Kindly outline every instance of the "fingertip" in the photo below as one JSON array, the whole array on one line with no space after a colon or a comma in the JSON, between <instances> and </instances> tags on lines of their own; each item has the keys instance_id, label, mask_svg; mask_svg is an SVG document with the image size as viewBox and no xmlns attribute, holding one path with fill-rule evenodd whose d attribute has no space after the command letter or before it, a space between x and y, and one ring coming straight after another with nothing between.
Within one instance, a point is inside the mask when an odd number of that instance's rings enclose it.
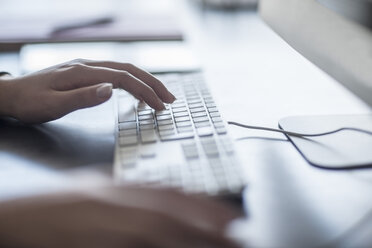
<instances>
[{"instance_id":1,"label":"fingertip","mask_svg":"<svg viewBox=\"0 0 372 248\"><path fill-rule=\"evenodd\" d=\"M168 103L173 103L176 99L176 98L167 88L161 81L155 78L157 80L157 84L153 85L152 86L152 87L157 94L161 99L163 102Z\"/></svg>"},{"instance_id":2,"label":"fingertip","mask_svg":"<svg viewBox=\"0 0 372 248\"><path fill-rule=\"evenodd\" d=\"M173 103L176 99L176 98L172 93L168 91L168 93L165 99L164 98L164 102L169 103Z\"/></svg>"},{"instance_id":3,"label":"fingertip","mask_svg":"<svg viewBox=\"0 0 372 248\"><path fill-rule=\"evenodd\" d=\"M165 103L159 102L155 108L155 110L160 111L167 109L166 108L164 104Z\"/></svg>"},{"instance_id":4,"label":"fingertip","mask_svg":"<svg viewBox=\"0 0 372 248\"><path fill-rule=\"evenodd\" d=\"M96 89L96 93L97 97L101 99L105 99L109 98L112 94L113 85L110 83L102 83L104 84L100 84L100 86Z\"/></svg>"},{"instance_id":5,"label":"fingertip","mask_svg":"<svg viewBox=\"0 0 372 248\"><path fill-rule=\"evenodd\" d=\"M164 102L158 97L156 97L156 99L152 101L151 105L149 102L148 104L154 109L158 111L165 110L166 108Z\"/></svg>"},{"instance_id":6,"label":"fingertip","mask_svg":"<svg viewBox=\"0 0 372 248\"><path fill-rule=\"evenodd\" d=\"M152 101L144 100L145 103L152 108L157 111L161 111L166 109L165 104L159 99L155 101Z\"/></svg>"}]
</instances>

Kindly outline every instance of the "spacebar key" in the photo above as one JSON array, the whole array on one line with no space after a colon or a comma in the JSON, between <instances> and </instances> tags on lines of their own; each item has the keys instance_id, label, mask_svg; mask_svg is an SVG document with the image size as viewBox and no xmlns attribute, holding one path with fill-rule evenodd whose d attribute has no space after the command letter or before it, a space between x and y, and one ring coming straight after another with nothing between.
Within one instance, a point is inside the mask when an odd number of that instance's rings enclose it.
<instances>
[{"instance_id":1,"label":"spacebar key","mask_svg":"<svg viewBox=\"0 0 372 248\"><path fill-rule=\"evenodd\" d=\"M162 136L160 137L161 141L170 141L174 140L187 139L192 138L194 137L194 133L192 132L188 132L190 133L182 133L171 135Z\"/></svg>"}]
</instances>

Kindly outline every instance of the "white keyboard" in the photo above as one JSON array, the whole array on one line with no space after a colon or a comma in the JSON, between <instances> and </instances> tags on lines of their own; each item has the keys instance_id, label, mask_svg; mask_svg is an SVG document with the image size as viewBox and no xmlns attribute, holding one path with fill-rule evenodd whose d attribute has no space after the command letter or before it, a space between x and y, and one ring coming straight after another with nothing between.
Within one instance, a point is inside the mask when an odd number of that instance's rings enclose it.
<instances>
[{"instance_id":1,"label":"white keyboard","mask_svg":"<svg viewBox=\"0 0 372 248\"><path fill-rule=\"evenodd\" d=\"M225 124L207 87L200 73L181 73L177 74L161 74L157 76L176 97L177 99L174 103L166 105L166 110L156 112L144 103L136 101L127 93L121 90L118 96L118 127L114 171L116 178L125 183L150 184L156 186L165 186L180 188L186 192L213 195L238 195L244 187L244 177L241 168L234 151L233 144L227 134Z\"/></svg>"}]
</instances>

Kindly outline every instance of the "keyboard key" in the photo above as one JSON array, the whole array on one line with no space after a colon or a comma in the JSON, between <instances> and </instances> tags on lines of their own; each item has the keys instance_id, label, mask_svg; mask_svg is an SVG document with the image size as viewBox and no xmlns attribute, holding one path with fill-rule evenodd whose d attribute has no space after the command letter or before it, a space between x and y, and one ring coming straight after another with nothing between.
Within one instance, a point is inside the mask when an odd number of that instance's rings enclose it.
<instances>
[{"instance_id":1,"label":"keyboard key","mask_svg":"<svg viewBox=\"0 0 372 248\"><path fill-rule=\"evenodd\" d=\"M195 94L191 95L186 95L187 102L188 102L196 100L200 100L201 99L199 95Z\"/></svg>"},{"instance_id":2,"label":"keyboard key","mask_svg":"<svg viewBox=\"0 0 372 248\"><path fill-rule=\"evenodd\" d=\"M214 137L204 137L200 139L202 146L207 146L211 144L216 144L216 141Z\"/></svg>"},{"instance_id":3,"label":"keyboard key","mask_svg":"<svg viewBox=\"0 0 372 248\"><path fill-rule=\"evenodd\" d=\"M220 128L225 127L224 123L222 122L218 122L214 123L214 125L215 128Z\"/></svg>"},{"instance_id":4,"label":"keyboard key","mask_svg":"<svg viewBox=\"0 0 372 248\"><path fill-rule=\"evenodd\" d=\"M197 133L199 137L205 136L209 136L213 135L213 129L209 127L201 127L203 128L198 128L197 131Z\"/></svg>"},{"instance_id":5,"label":"keyboard key","mask_svg":"<svg viewBox=\"0 0 372 248\"><path fill-rule=\"evenodd\" d=\"M171 105L180 104L185 104L184 100L180 99L176 99Z\"/></svg>"},{"instance_id":6,"label":"keyboard key","mask_svg":"<svg viewBox=\"0 0 372 248\"><path fill-rule=\"evenodd\" d=\"M218 112L218 109L215 107L212 107L208 108L208 110L210 113L217 112Z\"/></svg>"},{"instance_id":7,"label":"keyboard key","mask_svg":"<svg viewBox=\"0 0 372 248\"><path fill-rule=\"evenodd\" d=\"M204 100L206 104L210 103L214 103L213 99L206 99Z\"/></svg>"},{"instance_id":8,"label":"keyboard key","mask_svg":"<svg viewBox=\"0 0 372 248\"><path fill-rule=\"evenodd\" d=\"M147 145L142 145L139 151L141 159L151 159L156 157L157 152L157 148L156 144L145 144Z\"/></svg>"},{"instance_id":9,"label":"keyboard key","mask_svg":"<svg viewBox=\"0 0 372 248\"><path fill-rule=\"evenodd\" d=\"M136 157L137 155L138 148L136 147L121 147L119 150L120 153L122 157L132 156Z\"/></svg>"},{"instance_id":10,"label":"keyboard key","mask_svg":"<svg viewBox=\"0 0 372 248\"><path fill-rule=\"evenodd\" d=\"M226 134L227 132L226 128L222 127L218 127L220 128L216 128L216 132L219 134Z\"/></svg>"},{"instance_id":11,"label":"keyboard key","mask_svg":"<svg viewBox=\"0 0 372 248\"><path fill-rule=\"evenodd\" d=\"M143 159L152 159L156 157L156 153L154 152L141 152L140 157Z\"/></svg>"},{"instance_id":12,"label":"keyboard key","mask_svg":"<svg viewBox=\"0 0 372 248\"><path fill-rule=\"evenodd\" d=\"M211 112L210 115L212 117L220 117L220 116L219 112Z\"/></svg>"},{"instance_id":13,"label":"keyboard key","mask_svg":"<svg viewBox=\"0 0 372 248\"><path fill-rule=\"evenodd\" d=\"M182 108L186 107L186 104L184 103L174 103L172 105L171 103L171 107L174 109L175 108Z\"/></svg>"},{"instance_id":14,"label":"keyboard key","mask_svg":"<svg viewBox=\"0 0 372 248\"><path fill-rule=\"evenodd\" d=\"M152 119L148 119L150 120L143 120L139 121L140 126L145 125L154 124L154 120Z\"/></svg>"},{"instance_id":15,"label":"keyboard key","mask_svg":"<svg viewBox=\"0 0 372 248\"><path fill-rule=\"evenodd\" d=\"M184 90L184 92L196 92L196 87L194 86L197 86L193 84L192 81L187 81L187 84L186 81L183 88Z\"/></svg>"},{"instance_id":16,"label":"keyboard key","mask_svg":"<svg viewBox=\"0 0 372 248\"><path fill-rule=\"evenodd\" d=\"M184 89L185 95L188 96L198 96L198 91L194 88L196 87L189 85L191 86L186 86Z\"/></svg>"},{"instance_id":17,"label":"keyboard key","mask_svg":"<svg viewBox=\"0 0 372 248\"><path fill-rule=\"evenodd\" d=\"M153 119L153 115L151 114L148 114L144 115L138 116L139 121L148 120Z\"/></svg>"},{"instance_id":18,"label":"keyboard key","mask_svg":"<svg viewBox=\"0 0 372 248\"><path fill-rule=\"evenodd\" d=\"M207 117L197 117L193 118L194 123L200 122L204 122L209 121L209 118Z\"/></svg>"},{"instance_id":19,"label":"keyboard key","mask_svg":"<svg viewBox=\"0 0 372 248\"><path fill-rule=\"evenodd\" d=\"M183 112L186 111L187 113L188 109L185 107L180 107L182 108L177 108L173 109L173 113Z\"/></svg>"},{"instance_id":20,"label":"keyboard key","mask_svg":"<svg viewBox=\"0 0 372 248\"><path fill-rule=\"evenodd\" d=\"M175 117L189 116L189 113L186 111L184 112L180 112L174 113L174 117Z\"/></svg>"},{"instance_id":21,"label":"keyboard key","mask_svg":"<svg viewBox=\"0 0 372 248\"><path fill-rule=\"evenodd\" d=\"M223 122L222 118L220 117L213 117L211 118L213 123L219 122Z\"/></svg>"},{"instance_id":22,"label":"keyboard key","mask_svg":"<svg viewBox=\"0 0 372 248\"><path fill-rule=\"evenodd\" d=\"M209 158L210 161L212 161L214 162L210 162L213 173L218 181L218 179L222 179L226 181L225 175L225 171L223 167L222 163L218 163L219 159L217 160L213 161L214 158ZM215 161L216 161L218 162L216 163Z\"/></svg>"},{"instance_id":23,"label":"keyboard key","mask_svg":"<svg viewBox=\"0 0 372 248\"><path fill-rule=\"evenodd\" d=\"M179 133L192 132L193 132L193 128L190 126L188 127L178 127L177 129Z\"/></svg>"},{"instance_id":24,"label":"keyboard key","mask_svg":"<svg viewBox=\"0 0 372 248\"><path fill-rule=\"evenodd\" d=\"M159 110L161 111L157 111L155 112L156 116L167 115L171 114L170 110Z\"/></svg>"},{"instance_id":25,"label":"keyboard key","mask_svg":"<svg viewBox=\"0 0 372 248\"><path fill-rule=\"evenodd\" d=\"M157 121L158 125L159 126L173 124L173 120L171 119L166 119L168 120L163 120Z\"/></svg>"},{"instance_id":26,"label":"keyboard key","mask_svg":"<svg viewBox=\"0 0 372 248\"><path fill-rule=\"evenodd\" d=\"M204 107L204 104L202 103L193 103L195 104L190 104L188 105L190 109Z\"/></svg>"},{"instance_id":27,"label":"keyboard key","mask_svg":"<svg viewBox=\"0 0 372 248\"><path fill-rule=\"evenodd\" d=\"M131 122L125 122L119 123L119 130L128 129L135 129L137 125L135 121Z\"/></svg>"},{"instance_id":28,"label":"keyboard key","mask_svg":"<svg viewBox=\"0 0 372 248\"><path fill-rule=\"evenodd\" d=\"M172 118L172 116L170 115L160 115L162 116L158 116L156 117L158 121L165 120L171 120Z\"/></svg>"},{"instance_id":29,"label":"keyboard key","mask_svg":"<svg viewBox=\"0 0 372 248\"><path fill-rule=\"evenodd\" d=\"M224 170L224 165L221 159L221 158L216 157L218 158L209 158L208 161L209 164L211 169L216 171L217 173L219 172L223 172ZM218 171L221 169L223 169L222 171Z\"/></svg>"},{"instance_id":30,"label":"keyboard key","mask_svg":"<svg viewBox=\"0 0 372 248\"><path fill-rule=\"evenodd\" d=\"M193 87L185 87L184 89L186 97L187 96L199 96L198 91L194 88L196 87L191 86Z\"/></svg>"},{"instance_id":31,"label":"keyboard key","mask_svg":"<svg viewBox=\"0 0 372 248\"><path fill-rule=\"evenodd\" d=\"M202 104L202 100L199 98L191 100L190 101L189 99L188 104L193 104L198 103Z\"/></svg>"},{"instance_id":32,"label":"keyboard key","mask_svg":"<svg viewBox=\"0 0 372 248\"><path fill-rule=\"evenodd\" d=\"M146 115L152 115L152 110L139 110L138 113L139 116Z\"/></svg>"},{"instance_id":33,"label":"keyboard key","mask_svg":"<svg viewBox=\"0 0 372 248\"><path fill-rule=\"evenodd\" d=\"M187 167L191 172L198 171L202 173L203 172L203 168L201 168L205 165L203 165L198 161L193 160L195 161L188 161ZM197 152L200 154L200 151ZM194 147L197 148L197 146Z\"/></svg>"},{"instance_id":34,"label":"keyboard key","mask_svg":"<svg viewBox=\"0 0 372 248\"><path fill-rule=\"evenodd\" d=\"M192 113L203 112L205 112L205 108L203 107L198 107L200 108L196 108L190 109L191 114Z\"/></svg>"},{"instance_id":35,"label":"keyboard key","mask_svg":"<svg viewBox=\"0 0 372 248\"><path fill-rule=\"evenodd\" d=\"M156 128L155 127L155 125L153 124L142 124L144 125L140 125L139 128L142 132L142 130L148 130Z\"/></svg>"},{"instance_id":36,"label":"keyboard key","mask_svg":"<svg viewBox=\"0 0 372 248\"><path fill-rule=\"evenodd\" d=\"M184 116L182 117L176 117L175 120L177 122L189 121L190 120L189 116Z\"/></svg>"},{"instance_id":37,"label":"keyboard key","mask_svg":"<svg viewBox=\"0 0 372 248\"><path fill-rule=\"evenodd\" d=\"M159 133L160 137L167 136L175 134L175 130L171 129L172 130L159 130Z\"/></svg>"},{"instance_id":38,"label":"keyboard key","mask_svg":"<svg viewBox=\"0 0 372 248\"><path fill-rule=\"evenodd\" d=\"M216 104L212 102L208 102L210 103L206 103L206 107L209 108L217 107L216 106Z\"/></svg>"},{"instance_id":39,"label":"keyboard key","mask_svg":"<svg viewBox=\"0 0 372 248\"><path fill-rule=\"evenodd\" d=\"M194 137L194 133L181 133L177 134L164 136L162 136L159 138L163 141L167 141L178 140L192 138Z\"/></svg>"},{"instance_id":40,"label":"keyboard key","mask_svg":"<svg viewBox=\"0 0 372 248\"><path fill-rule=\"evenodd\" d=\"M183 144L182 147L184 154L187 160L188 159L195 159L199 157L199 154L198 149L195 143L194 142L190 144Z\"/></svg>"},{"instance_id":41,"label":"keyboard key","mask_svg":"<svg viewBox=\"0 0 372 248\"><path fill-rule=\"evenodd\" d=\"M210 96L204 96L204 99L205 103L214 103L213 98Z\"/></svg>"},{"instance_id":42,"label":"keyboard key","mask_svg":"<svg viewBox=\"0 0 372 248\"><path fill-rule=\"evenodd\" d=\"M137 129L123 129L125 130L120 130L119 133L119 137L130 136L137 135Z\"/></svg>"},{"instance_id":43,"label":"keyboard key","mask_svg":"<svg viewBox=\"0 0 372 248\"><path fill-rule=\"evenodd\" d=\"M177 122L176 125L178 127L186 127L190 126L191 128L192 124L191 121L185 121L183 122Z\"/></svg>"},{"instance_id":44,"label":"keyboard key","mask_svg":"<svg viewBox=\"0 0 372 248\"><path fill-rule=\"evenodd\" d=\"M218 147L206 147L208 148L204 148L204 151L208 158L209 157L217 157L219 156L219 152L217 148Z\"/></svg>"},{"instance_id":45,"label":"keyboard key","mask_svg":"<svg viewBox=\"0 0 372 248\"><path fill-rule=\"evenodd\" d=\"M191 114L192 118L200 117L207 116L207 113L203 111L204 112L199 112L193 113Z\"/></svg>"},{"instance_id":46,"label":"keyboard key","mask_svg":"<svg viewBox=\"0 0 372 248\"><path fill-rule=\"evenodd\" d=\"M194 123L195 127L198 129L199 128L211 126L211 123L208 121L210 120L207 121Z\"/></svg>"},{"instance_id":47,"label":"keyboard key","mask_svg":"<svg viewBox=\"0 0 372 248\"><path fill-rule=\"evenodd\" d=\"M189 147L190 146L197 147L197 145L196 141L185 141L181 143L181 146L184 147Z\"/></svg>"},{"instance_id":48,"label":"keyboard key","mask_svg":"<svg viewBox=\"0 0 372 248\"><path fill-rule=\"evenodd\" d=\"M147 143L156 142L157 140L157 135L155 131L156 130L145 130L141 132L141 139L142 143Z\"/></svg>"},{"instance_id":49,"label":"keyboard key","mask_svg":"<svg viewBox=\"0 0 372 248\"><path fill-rule=\"evenodd\" d=\"M220 141L222 145L223 149L226 153L230 155L234 153L234 148L233 144L230 139L226 138L224 139L220 139Z\"/></svg>"},{"instance_id":50,"label":"keyboard key","mask_svg":"<svg viewBox=\"0 0 372 248\"><path fill-rule=\"evenodd\" d=\"M133 158L122 158L121 161L121 167L124 169L128 169L133 168L135 167L137 162L137 158L131 157Z\"/></svg>"},{"instance_id":51,"label":"keyboard key","mask_svg":"<svg viewBox=\"0 0 372 248\"><path fill-rule=\"evenodd\" d=\"M137 136L128 136L126 137L119 137L119 144L120 146L124 146L137 145L138 144L138 140Z\"/></svg>"},{"instance_id":52,"label":"keyboard key","mask_svg":"<svg viewBox=\"0 0 372 248\"><path fill-rule=\"evenodd\" d=\"M163 125L158 127L158 128L160 131L165 130L174 129L174 125L173 124L169 124L167 125Z\"/></svg>"},{"instance_id":53,"label":"keyboard key","mask_svg":"<svg viewBox=\"0 0 372 248\"><path fill-rule=\"evenodd\" d=\"M120 150L120 161L123 168L132 168L136 165L137 159L137 146L133 146L135 147L121 147Z\"/></svg>"}]
</instances>

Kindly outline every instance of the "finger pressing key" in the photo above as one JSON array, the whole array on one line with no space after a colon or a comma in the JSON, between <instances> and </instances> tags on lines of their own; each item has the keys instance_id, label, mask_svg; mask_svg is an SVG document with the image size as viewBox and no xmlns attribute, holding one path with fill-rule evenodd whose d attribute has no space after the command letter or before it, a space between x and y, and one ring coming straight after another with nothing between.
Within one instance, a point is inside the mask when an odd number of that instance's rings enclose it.
<instances>
[{"instance_id":1,"label":"finger pressing key","mask_svg":"<svg viewBox=\"0 0 372 248\"><path fill-rule=\"evenodd\" d=\"M112 69L126 71L128 72L152 88L162 101L168 103L172 103L176 99L174 95L166 88L162 82L148 72L137 67L129 63L122 63L110 61L94 61L84 60L86 65L102 67L110 68Z\"/></svg>"},{"instance_id":2,"label":"finger pressing key","mask_svg":"<svg viewBox=\"0 0 372 248\"><path fill-rule=\"evenodd\" d=\"M114 69L101 67L84 66L79 68L80 72L83 75L76 79L73 84L75 88L83 87L100 83L104 82L108 82L112 83L114 88L119 88L123 89L127 91L138 98L142 99L151 107L157 110L161 110L165 109L164 103L155 92L152 88L128 72ZM72 71L75 73L77 71Z\"/></svg>"}]
</instances>

